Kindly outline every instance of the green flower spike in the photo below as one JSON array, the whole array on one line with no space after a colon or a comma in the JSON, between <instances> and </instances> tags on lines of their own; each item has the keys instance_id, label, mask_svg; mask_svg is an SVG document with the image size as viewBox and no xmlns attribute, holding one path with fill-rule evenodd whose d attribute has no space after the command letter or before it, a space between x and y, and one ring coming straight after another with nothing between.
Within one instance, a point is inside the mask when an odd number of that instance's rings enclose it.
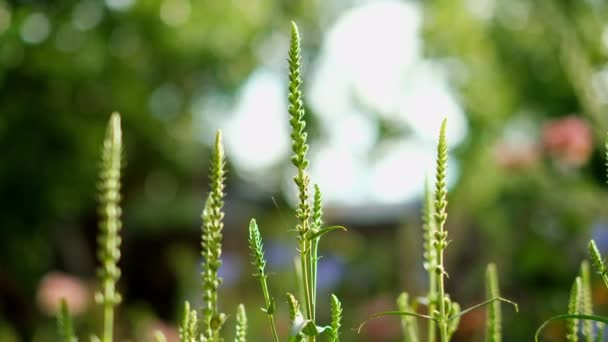
<instances>
[{"instance_id":1,"label":"green flower spike","mask_svg":"<svg viewBox=\"0 0 608 342\"><path fill-rule=\"evenodd\" d=\"M122 140L121 121L119 113L113 113L110 118L103 143L100 184L100 205L99 210L102 218L100 224L100 233L98 238L99 248L98 257L101 264L98 272L101 283L101 290L95 294L96 302L103 306L103 329L102 342L112 342L113 338L114 307L121 302L121 296L116 290L116 284L120 276L120 270L118 264L120 257L120 248L121 240L119 233L122 226L120 218L121 214L120 199L122 156Z\"/></svg>"},{"instance_id":2,"label":"green flower spike","mask_svg":"<svg viewBox=\"0 0 608 342\"><path fill-rule=\"evenodd\" d=\"M331 299L331 333L330 342L339 342L339 340L342 316L342 307L341 303L338 298L338 297L332 294Z\"/></svg>"},{"instance_id":3,"label":"green flower spike","mask_svg":"<svg viewBox=\"0 0 608 342\"><path fill-rule=\"evenodd\" d=\"M297 25L292 21L290 47L288 55L289 73L289 89L288 100L289 104L288 111L290 115L290 124L292 128L291 134L293 155L291 161L298 171L293 180L297 186L299 192L298 196L299 200L296 215L300 222L298 226L298 231L306 232L308 229L308 221L310 217L311 211L309 203L309 189L310 179L306 172L309 163L306 156L308 151L307 138L307 134L304 130L306 125L304 118L305 113L303 103L302 94L300 87L302 83L301 74L300 38Z\"/></svg>"},{"instance_id":4,"label":"green flower spike","mask_svg":"<svg viewBox=\"0 0 608 342\"><path fill-rule=\"evenodd\" d=\"M247 326L247 318L245 308L243 304L239 304L237 308L236 321L237 319L236 329L235 342L246 342Z\"/></svg>"},{"instance_id":5,"label":"green flower spike","mask_svg":"<svg viewBox=\"0 0 608 342\"><path fill-rule=\"evenodd\" d=\"M218 275L218 271L221 265L222 233L224 225L223 220L224 216L223 207L224 203L225 163L224 149L222 143L222 131L217 131L211 162L209 177L211 189L202 214L202 238L201 243L203 260L202 285L204 307L202 311L203 335L208 340L215 341L219 339L221 328L227 316L218 310L218 289L222 281Z\"/></svg>"}]
</instances>

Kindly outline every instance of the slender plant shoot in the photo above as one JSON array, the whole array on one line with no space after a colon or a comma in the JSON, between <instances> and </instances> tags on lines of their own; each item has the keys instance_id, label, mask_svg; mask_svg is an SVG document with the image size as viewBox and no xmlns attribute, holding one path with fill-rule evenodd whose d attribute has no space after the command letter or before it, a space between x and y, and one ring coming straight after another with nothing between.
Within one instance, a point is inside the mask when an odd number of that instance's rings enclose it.
<instances>
[{"instance_id":1,"label":"slender plant shoot","mask_svg":"<svg viewBox=\"0 0 608 342\"><path fill-rule=\"evenodd\" d=\"M608 270L606 266L602 256L594 240L590 240L588 247L589 255L593 265L595 269L598 274L602 279L608 289Z\"/></svg>"},{"instance_id":2,"label":"slender plant shoot","mask_svg":"<svg viewBox=\"0 0 608 342\"><path fill-rule=\"evenodd\" d=\"M447 158L446 119L442 121L439 138L439 143L437 149L437 162L435 192L435 210L434 215L436 227L433 243L437 259L437 263L435 266L435 271L437 276L436 281L438 293L438 311L431 313L436 319L439 326L441 342L448 342L448 320L449 300L445 292L444 276L447 274L444 265L444 251L448 244L447 237L447 232L444 228L447 217L446 206L447 208L447 191L446 182Z\"/></svg>"},{"instance_id":3,"label":"slender plant shoot","mask_svg":"<svg viewBox=\"0 0 608 342\"><path fill-rule=\"evenodd\" d=\"M115 288L121 273L118 264L120 257L120 249L121 239L119 233L122 225L121 221L120 194L121 183L120 179L122 163L122 140L121 121L119 113L113 113L110 118L103 143L101 167L100 188L100 205L99 210L102 218L100 224L100 233L98 238L99 248L98 257L101 265L98 271L101 283L101 289L95 295L95 301L103 306L103 325L102 342L113 342L114 307L121 302L121 297Z\"/></svg>"},{"instance_id":4,"label":"slender plant shoot","mask_svg":"<svg viewBox=\"0 0 608 342\"><path fill-rule=\"evenodd\" d=\"M288 111L290 115L291 134L293 155L291 161L298 171L294 179L298 192L298 200L296 212L296 216L299 222L296 227L298 234L300 257L306 314L306 318L314 322L315 310L313 282L312 250L309 236L311 228L310 224L311 208L309 201L309 190L310 178L306 171L309 163L306 156L308 149L307 134L304 130L306 124L304 120L305 112L300 87L302 83L301 78L300 38L297 26L292 21L290 45L288 57L289 69L289 91L288 98L289 104ZM314 341L314 335L310 339Z\"/></svg>"},{"instance_id":5,"label":"slender plant shoot","mask_svg":"<svg viewBox=\"0 0 608 342\"><path fill-rule=\"evenodd\" d=\"M74 334L73 326L73 322L65 298L60 299L60 305L59 310L57 314L57 324L58 334L61 342L78 342Z\"/></svg>"},{"instance_id":6,"label":"slender plant shoot","mask_svg":"<svg viewBox=\"0 0 608 342\"><path fill-rule=\"evenodd\" d=\"M589 315L593 315L593 309L591 289L590 270L589 263L587 260L583 260L580 267L581 289L580 288L581 297L580 310L582 314ZM582 332L585 337L587 342L593 342L594 332L593 326L593 322L587 320L583 322Z\"/></svg>"},{"instance_id":7,"label":"slender plant shoot","mask_svg":"<svg viewBox=\"0 0 608 342\"><path fill-rule=\"evenodd\" d=\"M446 122L445 118L441 125L437 150L436 176L433 219L434 217L434 227L430 226L431 216L429 209L425 209L423 217L424 247L424 265L427 270L431 270L436 274L428 278L435 281L429 284L430 290L427 294L429 307L433 308L428 315L419 314L411 308L407 310L381 312L373 315L358 326L358 333L369 320L384 316L397 316L422 318L432 321L433 326L429 324L429 342L434 342L434 325L439 327L440 342L448 342L458 327L460 317L472 311L497 302L505 302L513 305L517 312L518 308L516 303L498 296L492 298L463 310L458 303L451 300L449 295L445 291L445 285L444 280L447 275L444 264L444 251L449 243L447 239L448 234L444 227L447 217L447 188L446 184L447 156ZM428 190L425 199L425 206L431 207L428 197ZM434 296L432 286L435 286L436 292Z\"/></svg>"},{"instance_id":8,"label":"slender plant shoot","mask_svg":"<svg viewBox=\"0 0 608 342\"><path fill-rule=\"evenodd\" d=\"M419 342L419 336L417 324L415 317L411 316L401 316L401 325L403 334L404 342ZM397 299L397 306L399 311L406 312L415 312L415 308L409 305L409 296L407 292L402 292Z\"/></svg>"},{"instance_id":9,"label":"slender plant shoot","mask_svg":"<svg viewBox=\"0 0 608 342\"><path fill-rule=\"evenodd\" d=\"M579 336L573 336L573 329L578 328L578 324L574 324L575 320L583 320L583 326L582 331L586 338L586 341L603 341L604 328L608 321L608 317L596 315L592 314L592 307L589 270L588 262L583 261L581 268L581 276L577 278L570 295L569 307L568 313L555 316L542 323L536 331L535 336L535 341L538 342L543 329L549 324L555 321L567 320L568 324L568 333L567 338L572 341L577 339ZM608 289L608 270L601 254L594 240L590 240L587 247L591 262L597 273L601 278ZM606 174L608 177L608 135L607 133L605 146L606 150ZM593 340L593 327L588 323L596 322L597 331L596 338ZM572 304L575 300L578 301L578 306ZM575 296L575 286L577 289L578 296ZM577 299L573 299L573 297L578 297Z\"/></svg>"},{"instance_id":10,"label":"slender plant shoot","mask_svg":"<svg viewBox=\"0 0 608 342\"><path fill-rule=\"evenodd\" d=\"M304 334L301 333L307 323L300 309L300 305L295 297L291 293L287 293L287 301L289 309L290 326L289 341L292 342L298 342L304 340Z\"/></svg>"},{"instance_id":11,"label":"slender plant shoot","mask_svg":"<svg viewBox=\"0 0 608 342\"><path fill-rule=\"evenodd\" d=\"M222 281L218 275L218 271L221 265L221 249L224 212L223 213L225 178L225 158L222 140L222 131L217 131L214 148L211 159L209 178L211 189L202 214L202 235L201 244L203 260L202 269L202 280L203 302L204 307L202 311L203 337L204 341L219 341L221 328L226 318L224 313L219 312L218 305L218 289Z\"/></svg>"},{"instance_id":12,"label":"slender plant shoot","mask_svg":"<svg viewBox=\"0 0 608 342\"><path fill-rule=\"evenodd\" d=\"M572 315L576 315L580 313L579 309L580 305L581 292L582 282L580 277L577 277L574 282L570 292L569 300L568 305L568 314ZM573 318L568 320L567 329L567 333L566 338L568 342L578 342L578 331L579 319Z\"/></svg>"},{"instance_id":13,"label":"slender plant shoot","mask_svg":"<svg viewBox=\"0 0 608 342\"><path fill-rule=\"evenodd\" d=\"M236 329L235 342L246 342L247 328L247 318L245 308L243 304L239 304L237 308L236 322L237 320Z\"/></svg>"},{"instance_id":14,"label":"slender plant shoot","mask_svg":"<svg viewBox=\"0 0 608 342\"><path fill-rule=\"evenodd\" d=\"M179 332L180 342L198 342L198 325L197 314L196 310L192 310L190 307L190 304L187 300L184 304L184 308L182 316L182 320L180 325Z\"/></svg>"},{"instance_id":15,"label":"slender plant shoot","mask_svg":"<svg viewBox=\"0 0 608 342\"><path fill-rule=\"evenodd\" d=\"M332 293L331 300L331 323L330 338L330 342L340 342L340 332L342 316L342 305L337 296Z\"/></svg>"},{"instance_id":16,"label":"slender plant shoot","mask_svg":"<svg viewBox=\"0 0 608 342\"><path fill-rule=\"evenodd\" d=\"M486 333L486 342L502 342L501 311L500 302L496 301L489 305L487 310ZM487 265L486 274L486 298L488 299L500 297L499 284L497 270L495 264L491 263Z\"/></svg>"},{"instance_id":17,"label":"slender plant shoot","mask_svg":"<svg viewBox=\"0 0 608 342\"><path fill-rule=\"evenodd\" d=\"M273 336L275 342L278 342L279 340L273 316L275 307L273 300L269 293L267 282L267 276L265 272L266 261L264 255L263 244L261 235L255 219L251 219L249 227L249 246L251 255L253 260L252 263L256 270L257 271L253 274L260 282L265 302L265 308L262 309L267 315L269 324L271 328Z\"/></svg>"}]
</instances>

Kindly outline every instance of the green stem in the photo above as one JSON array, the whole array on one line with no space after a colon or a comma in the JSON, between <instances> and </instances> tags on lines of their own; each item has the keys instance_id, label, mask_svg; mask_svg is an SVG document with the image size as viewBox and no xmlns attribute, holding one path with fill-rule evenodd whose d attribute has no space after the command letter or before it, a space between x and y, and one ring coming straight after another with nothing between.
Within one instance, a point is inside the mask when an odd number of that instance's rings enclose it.
<instances>
[{"instance_id":1,"label":"green stem","mask_svg":"<svg viewBox=\"0 0 608 342\"><path fill-rule=\"evenodd\" d=\"M318 256L318 250L319 238L315 238L312 242L311 251L311 271L312 285L311 283L312 291L312 303L313 307L312 318L315 322L316 315L317 281Z\"/></svg>"},{"instance_id":2,"label":"green stem","mask_svg":"<svg viewBox=\"0 0 608 342\"><path fill-rule=\"evenodd\" d=\"M311 247L312 248L310 241L308 240L306 236L301 236L300 243L301 260L302 272L303 277L302 278L305 297L307 319L311 320L314 324L315 311L313 301L313 286L312 280L313 266L314 262L312 259ZM310 336L309 339L310 342L315 342L315 336Z\"/></svg>"},{"instance_id":3,"label":"green stem","mask_svg":"<svg viewBox=\"0 0 608 342\"><path fill-rule=\"evenodd\" d=\"M430 266L428 274L429 274L429 282L428 305L428 314L432 316L432 312L435 310L435 302L437 297L436 284L436 275L435 271L434 266ZM428 329L427 336L428 342L435 342L436 326L435 322L432 320L428 320Z\"/></svg>"},{"instance_id":4,"label":"green stem","mask_svg":"<svg viewBox=\"0 0 608 342\"><path fill-rule=\"evenodd\" d=\"M303 280L303 284L305 296L307 319L314 321L314 308L312 300L311 279L311 266L309 265L311 262L311 252L308 239L304 236L301 236L300 241L301 262L302 266ZM316 339L312 336L309 341L313 341Z\"/></svg>"},{"instance_id":5,"label":"green stem","mask_svg":"<svg viewBox=\"0 0 608 342\"><path fill-rule=\"evenodd\" d=\"M268 288L265 276L260 276L260 281L262 289L267 310L271 307L271 302ZM270 324L273 336L275 342L279 342L279 339L274 320L273 313L271 313L267 312L267 315L269 323Z\"/></svg>"},{"instance_id":6,"label":"green stem","mask_svg":"<svg viewBox=\"0 0 608 342\"><path fill-rule=\"evenodd\" d=\"M445 306L445 302L444 275L443 267L439 268L440 272L437 276L438 294L439 310L440 316L438 322L440 330L440 336L441 342L448 342L447 319L447 314ZM443 264L443 249L438 247L437 252L438 260L438 264L442 266Z\"/></svg>"},{"instance_id":7,"label":"green stem","mask_svg":"<svg viewBox=\"0 0 608 342\"><path fill-rule=\"evenodd\" d=\"M103 330L102 342L112 342L113 338L113 328L114 312L113 308L114 306L112 302L106 299L103 306L104 315ZM114 298L114 287L112 283L106 281L104 288L105 298Z\"/></svg>"},{"instance_id":8,"label":"green stem","mask_svg":"<svg viewBox=\"0 0 608 342\"><path fill-rule=\"evenodd\" d=\"M444 320L443 320L439 323L440 329L441 342L448 342L449 340L448 335L447 322Z\"/></svg>"}]
</instances>

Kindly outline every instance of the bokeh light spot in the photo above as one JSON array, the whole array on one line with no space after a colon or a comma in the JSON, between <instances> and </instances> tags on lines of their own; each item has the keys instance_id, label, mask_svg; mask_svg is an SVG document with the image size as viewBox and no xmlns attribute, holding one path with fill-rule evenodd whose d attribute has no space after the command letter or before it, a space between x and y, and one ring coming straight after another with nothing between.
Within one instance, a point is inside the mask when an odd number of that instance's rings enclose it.
<instances>
[{"instance_id":1,"label":"bokeh light spot","mask_svg":"<svg viewBox=\"0 0 608 342\"><path fill-rule=\"evenodd\" d=\"M103 9L99 2L91 0L83 0L76 5L73 10L72 15L72 20L74 27L80 30L88 30L95 27L100 22L103 17Z\"/></svg>"},{"instance_id":2,"label":"bokeh light spot","mask_svg":"<svg viewBox=\"0 0 608 342\"><path fill-rule=\"evenodd\" d=\"M185 23L188 19L190 15L191 9L191 5L189 0L164 0L160 8L160 16L162 21L166 24L170 26L178 26Z\"/></svg>"},{"instance_id":3,"label":"bokeh light spot","mask_svg":"<svg viewBox=\"0 0 608 342\"><path fill-rule=\"evenodd\" d=\"M49 34L51 29L51 25L49 19L44 13L36 12L28 15L25 19L22 24L20 33L23 41L30 44L38 44L42 42L47 38Z\"/></svg>"}]
</instances>

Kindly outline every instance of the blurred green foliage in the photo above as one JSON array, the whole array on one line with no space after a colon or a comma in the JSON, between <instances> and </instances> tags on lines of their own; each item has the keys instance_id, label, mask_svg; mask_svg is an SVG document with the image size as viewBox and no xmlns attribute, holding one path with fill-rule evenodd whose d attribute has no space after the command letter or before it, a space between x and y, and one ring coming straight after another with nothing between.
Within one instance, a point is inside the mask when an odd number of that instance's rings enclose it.
<instances>
[{"instance_id":1,"label":"blurred green foliage","mask_svg":"<svg viewBox=\"0 0 608 342\"><path fill-rule=\"evenodd\" d=\"M0 340L53 340L54 324L34 303L40 278L50 270L63 270L88 281L94 278L96 221L95 200L99 147L106 118L115 109L123 114L126 157L124 214L125 222L124 275L125 303L121 335L143 337L148 326L175 321L184 298L198 298L198 220L205 195L207 148L199 126L211 124L193 114L193 103L207 100L209 94L232 103L239 87L263 60L259 46L274 32L287 32L289 20L295 19L303 30L305 55L318 53L323 26L355 3L334 3L332 15L322 12L331 6L309 1L121 0L0 1L0 198ZM483 297L483 264L496 261L504 295L521 303L519 315L504 315L504 340L527 341L541 319L566 310L568 290L591 235L603 249L608 248L606 234L608 197L604 186L603 133L608 129L606 79L608 5L602 1L458 0L417 1L424 13L423 36L426 55L443 65L467 115L469 134L458 150L460 180L449 196L447 228L453 241L447 256L450 277L446 286L464 306ZM403 208L402 220L365 220L327 210L327 222L347 225L349 233L330 238L320 247L330 273L341 275L331 285L344 304L344 340L358 339L350 329L369 313L390 307L402 289L415 294L424 287L418 207ZM267 241L269 264L277 265L268 281L275 294L296 286L290 270L295 247L282 244L293 225L289 205L280 195L256 193L248 183L229 172L225 262L241 273L221 291L227 308L236 306L236 298L246 298L251 336L266 336L264 315L255 313L262 302L247 262L246 221L254 212L262 227L276 234ZM591 127L592 149L551 148L549 123L569 116ZM398 334L398 320L371 324L363 339L394 340ZM468 341L481 337L484 323L477 317L463 318L457 339ZM76 319L82 332L96 328L97 311ZM595 292L598 313L606 308L607 297ZM575 125L567 125L564 135L585 136ZM564 336L559 326L547 331L547 336ZM378 118L378 132L388 132ZM287 317L285 305L276 316ZM175 193L167 198L148 194ZM276 321L279 329L285 329L287 322Z\"/></svg>"}]
</instances>

